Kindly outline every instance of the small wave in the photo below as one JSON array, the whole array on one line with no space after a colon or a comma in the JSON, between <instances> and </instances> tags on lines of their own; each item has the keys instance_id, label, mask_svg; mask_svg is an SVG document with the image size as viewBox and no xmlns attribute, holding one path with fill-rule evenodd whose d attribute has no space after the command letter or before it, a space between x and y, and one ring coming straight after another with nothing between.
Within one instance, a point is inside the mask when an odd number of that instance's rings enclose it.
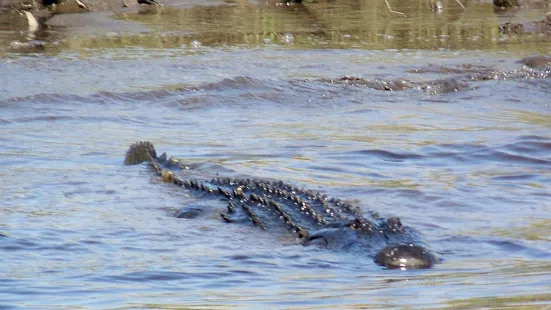
<instances>
[{"instance_id":1,"label":"small wave","mask_svg":"<svg viewBox=\"0 0 551 310\"><path fill-rule=\"evenodd\" d=\"M492 177L491 179L498 181L502 180L503 181L525 181L532 180L538 177L534 174L515 174L513 175L503 175Z\"/></svg>"},{"instance_id":2,"label":"small wave","mask_svg":"<svg viewBox=\"0 0 551 310\"><path fill-rule=\"evenodd\" d=\"M189 90L188 88L176 88L178 89L126 92L107 92L103 91L84 95L66 94L44 93L21 97L14 97L0 101L0 107L20 106L21 102L44 104L42 109L47 110L53 110L60 111L64 110L61 104L69 104L74 105L75 103L82 104L102 104L125 103L133 103L142 101L149 102L173 96ZM52 103L57 105L52 107Z\"/></svg>"},{"instance_id":3,"label":"small wave","mask_svg":"<svg viewBox=\"0 0 551 310\"><path fill-rule=\"evenodd\" d=\"M318 82L340 85L347 85L368 88L383 91L400 91L412 89L417 89L433 95L455 92L465 89L469 89L471 87L467 80L460 77L453 77L428 81L418 82L399 78L388 80L378 78L372 79L367 79L365 78L344 76L336 79L329 79L323 78L318 80Z\"/></svg>"},{"instance_id":4,"label":"small wave","mask_svg":"<svg viewBox=\"0 0 551 310\"><path fill-rule=\"evenodd\" d=\"M41 115L43 116L29 117L21 117L10 120L10 122L17 123L22 123L40 121L48 121L69 120L74 118L72 117L66 116L52 115Z\"/></svg>"},{"instance_id":5,"label":"small wave","mask_svg":"<svg viewBox=\"0 0 551 310\"><path fill-rule=\"evenodd\" d=\"M358 154L370 156L374 156L381 159L389 161L395 161L399 162L410 159L417 159L422 158L422 155L420 155L415 153L401 152L403 153L397 152L388 151L386 150L375 149L373 150L369 150L357 151Z\"/></svg>"},{"instance_id":6,"label":"small wave","mask_svg":"<svg viewBox=\"0 0 551 310\"><path fill-rule=\"evenodd\" d=\"M495 71L492 67L483 65L464 64L454 67L435 65L430 64L430 65L425 66L418 68L407 70L408 73L423 74L431 73L444 74L479 74L487 74L488 72Z\"/></svg>"},{"instance_id":7,"label":"small wave","mask_svg":"<svg viewBox=\"0 0 551 310\"><path fill-rule=\"evenodd\" d=\"M497 248L500 251L506 253L515 253L515 255L521 255L527 257L538 259L545 258L549 258L551 255L551 253L539 249L531 246L521 241L501 239L495 239L487 240L486 243Z\"/></svg>"},{"instance_id":8,"label":"small wave","mask_svg":"<svg viewBox=\"0 0 551 310\"><path fill-rule=\"evenodd\" d=\"M344 76L337 79L323 78L319 79L318 82L333 84L349 85L354 86L359 86L373 89L377 90L388 91L393 91L410 89L415 87L415 84L413 82L403 79L386 80L378 78L372 80L364 78Z\"/></svg>"},{"instance_id":9,"label":"small wave","mask_svg":"<svg viewBox=\"0 0 551 310\"><path fill-rule=\"evenodd\" d=\"M334 78L326 77L315 79L293 79L289 80L281 79L263 79L247 76L237 76L207 83L195 85L177 85L171 88L130 92L119 92L103 91L85 95L44 93L25 97L17 97L0 101L0 106L8 106L12 104L18 104L22 101L35 103L106 104L120 103L130 104L133 109L138 102L173 105L180 102L206 104L218 102L230 103L234 102L253 101L285 102L292 98L303 98L307 100L322 93L320 99L324 99L342 96L344 91L350 91L356 88L365 88L383 91L396 91L419 90L432 95L437 95L471 89L471 83L489 80L525 80L530 81L546 79L551 76L551 70L541 70L524 67L508 71L499 70L486 67L472 67L468 66L456 68L439 67L434 66L415 70L419 73L442 72L454 75L439 79L415 81L403 78L392 78L392 79L346 76ZM59 110L61 105L50 106L44 108ZM208 99L216 94L222 97L215 100Z\"/></svg>"},{"instance_id":10,"label":"small wave","mask_svg":"<svg viewBox=\"0 0 551 310\"><path fill-rule=\"evenodd\" d=\"M551 66L551 57L549 57L541 55L533 55L524 58L516 62L531 68L545 68Z\"/></svg>"},{"instance_id":11,"label":"small wave","mask_svg":"<svg viewBox=\"0 0 551 310\"><path fill-rule=\"evenodd\" d=\"M0 245L0 250L7 251L23 251L34 250L38 249L40 245L30 240L20 239L16 238L12 235L3 236L5 235L0 235L2 241L4 241Z\"/></svg>"},{"instance_id":12,"label":"small wave","mask_svg":"<svg viewBox=\"0 0 551 310\"><path fill-rule=\"evenodd\" d=\"M218 82L210 83L197 87L200 89L221 91L224 90L247 89L266 88L271 88L267 81L244 76L238 76L231 78L226 78Z\"/></svg>"},{"instance_id":13,"label":"small wave","mask_svg":"<svg viewBox=\"0 0 551 310\"><path fill-rule=\"evenodd\" d=\"M452 92L456 92L464 89L468 89L471 87L469 83L456 78L447 78L445 79L441 79L427 82L423 83L419 83L419 88L425 91L430 94L434 95L447 93Z\"/></svg>"},{"instance_id":14,"label":"small wave","mask_svg":"<svg viewBox=\"0 0 551 310\"><path fill-rule=\"evenodd\" d=\"M501 80L522 79L546 79L551 77L551 71L545 66L535 66L529 64L534 64L540 60L533 61L530 59L526 58L517 62L527 65L513 70L502 70L488 66L480 65L463 64L456 67L450 67L435 65L430 65L408 70L407 73L424 74L428 74L432 73L439 74L455 74L457 78L460 78L473 81Z\"/></svg>"},{"instance_id":15,"label":"small wave","mask_svg":"<svg viewBox=\"0 0 551 310\"><path fill-rule=\"evenodd\" d=\"M127 273L120 275L107 277L110 279L116 281L142 282L143 281L169 281L186 279L193 278L193 274L184 272L169 272L167 271L163 272L143 271L135 272Z\"/></svg>"},{"instance_id":16,"label":"small wave","mask_svg":"<svg viewBox=\"0 0 551 310\"><path fill-rule=\"evenodd\" d=\"M535 136L521 136L513 143L495 146L471 144L444 144L431 146L430 148L437 151L430 151L426 153L427 155L441 158L445 157L461 161L480 160L495 162L511 163L531 165L551 165L551 139L545 137ZM441 148L445 149L445 152L439 152Z\"/></svg>"},{"instance_id":17,"label":"small wave","mask_svg":"<svg viewBox=\"0 0 551 310\"><path fill-rule=\"evenodd\" d=\"M543 153L543 154L551 152L551 140L539 140L523 139L519 141L512 144L509 144L504 147L513 152L526 153L534 154L535 153Z\"/></svg>"},{"instance_id":18,"label":"small wave","mask_svg":"<svg viewBox=\"0 0 551 310\"><path fill-rule=\"evenodd\" d=\"M536 158L527 155L519 154L513 154L506 151L496 150L491 150L491 151L481 155L482 157L490 159L493 161L496 161L512 163L532 165L549 165L551 168L551 160Z\"/></svg>"},{"instance_id":19,"label":"small wave","mask_svg":"<svg viewBox=\"0 0 551 310\"><path fill-rule=\"evenodd\" d=\"M98 281L104 281L109 282L113 281L118 282L141 282L174 281L185 280L187 284L192 281L204 282L207 279L218 279L234 275L233 272L194 272L172 271L136 271L113 276L108 276L95 279Z\"/></svg>"},{"instance_id":20,"label":"small wave","mask_svg":"<svg viewBox=\"0 0 551 310\"><path fill-rule=\"evenodd\" d=\"M548 258L551 254L551 253L540 249L536 246L532 246L528 243L521 240L507 239L500 237L478 235L447 236L440 241L444 244L447 244L447 248L442 251L446 256L450 256L454 255L458 257L471 258L474 254L472 249L473 245L477 248L478 256L482 255L487 256L499 257L518 256L536 259Z\"/></svg>"},{"instance_id":21,"label":"small wave","mask_svg":"<svg viewBox=\"0 0 551 310\"><path fill-rule=\"evenodd\" d=\"M42 94L37 94L29 96L19 97L15 97L1 101L0 102L0 106L9 106L13 104L18 104L22 101L29 102L37 102L60 103L83 102L88 102L89 100L87 96L82 96L71 94L40 93Z\"/></svg>"},{"instance_id":22,"label":"small wave","mask_svg":"<svg viewBox=\"0 0 551 310\"><path fill-rule=\"evenodd\" d=\"M179 88L156 90L145 91L129 92L100 92L94 95L93 96L95 100L101 103L105 103L120 102L125 103L146 102L150 102L152 101L157 102L164 99L173 97L192 90L192 88L183 87Z\"/></svg>"},{"instance_id":23,"label":"small wave","mask_svg":"<svg viewBox=\"0 0 551 310\"><path fill-rule=\"evenodd\" d=\"M426 162L430 164L434 164L443 161L447 162L452 161L465 164L481 164L489 162L535 166L551 167L551 138L530 136L528 137L521 137L513 143L495 146L489 145L467 143L449 144L438 144L422 147L415 152L402 152L395 150L372 149L349 151L344 154L329 154L329 157L350 157L360 159L371 158L384 161L397 162Z\"/></svg>"}]
</instances>

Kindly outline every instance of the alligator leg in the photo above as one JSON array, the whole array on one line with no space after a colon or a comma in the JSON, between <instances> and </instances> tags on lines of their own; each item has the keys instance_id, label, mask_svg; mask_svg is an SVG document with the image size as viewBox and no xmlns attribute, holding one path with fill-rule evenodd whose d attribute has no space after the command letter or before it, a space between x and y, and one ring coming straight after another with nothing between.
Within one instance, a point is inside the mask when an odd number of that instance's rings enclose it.
<instances>
[{"instance_id":1,"label":"alligator leg","mask_svg":"<svg viewBox=\"0 0 551 310\"><path fill-rule=\"evenodd\" d=\"M241 223L250 222L261 229L266 230L266 226L251 208L243 203L240 204L240 209L244 212L238 212L232 202L228 200L228 209L227 213L220 213L221 218L228 223Z\"/></svg>"},{"instance_id":2,"label":"alligator leg","mask_svg":"<svg viewBox=\"0 0 551 310\"><path fill-rule=\"evenodd\" d=\"M272 200L264 198L259 197L255 194L251 194L250 199L251 202L256 202L275 211L279 218L283 220L286 225L294 232L295 232L298 238L306 238L309 234L308 230L300 226L293 221L292 217L283 210L279 204Z\"/></svg>"},{"instance_id":3,"label":"alligator leg","mask_svg":"<svg viewBox=\"0 0 551 310\"><path fill-rule=\"evenodd\" d=\"M245 212L248 216L248 217L252 222L254 225L264 230L268 230L266 226L255 213L251 209L246 203L247 202L242 202L241 205L241 207Z\"/></svg>"}]
</instances>

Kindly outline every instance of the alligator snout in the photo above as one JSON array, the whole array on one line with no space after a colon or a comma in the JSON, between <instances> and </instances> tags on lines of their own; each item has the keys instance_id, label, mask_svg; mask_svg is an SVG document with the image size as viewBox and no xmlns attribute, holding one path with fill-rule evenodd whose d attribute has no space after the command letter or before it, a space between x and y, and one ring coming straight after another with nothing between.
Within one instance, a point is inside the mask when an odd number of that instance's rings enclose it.
<instances>
[{"instance_id":1,"label":"alligator snout","mask_svg":"<svg viewBox=\"0 0 551 310\"><path fill-rule=\"evenodd\" d=\"M375 257L374 262L379 265L392 269L398 268L405 269L420 269L431 268L437 261L437 257L428 250L420 246L412 244L392 244L394 245L389 245L380 250Z\"/></svg>"}]
</instances>

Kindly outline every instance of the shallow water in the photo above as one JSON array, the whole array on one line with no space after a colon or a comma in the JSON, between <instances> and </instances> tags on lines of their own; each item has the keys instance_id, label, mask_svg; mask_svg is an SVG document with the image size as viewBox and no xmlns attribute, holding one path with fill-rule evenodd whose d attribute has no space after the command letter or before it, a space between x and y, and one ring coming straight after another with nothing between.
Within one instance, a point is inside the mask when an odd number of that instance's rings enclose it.
<instances>
[{"instance_id":1,"label":"shallow water","mask_svg":"<svg viewBox=\"0 0 551 310\"><path fill-rule=\"evenodd\" d=\"M445 25L474 30L459 32L453 44L445 45L426 30L440 27L417 28L426 44L390 39L369 41L372 24L337 23L361 17L347 1L311 8L323 26L302 17L304 8L290 11L270 6L205 7L179 10L169 9L166 15L127 15L116 20L148 26L148 31L100 34L97 30L53 28L42 35L47 45L45 54L5 54L0 60L0 193L3 203L0 212L0 260L0 308L182 308L186 309L275 308L533 308L551 307L551 120L549 69L526 69L516 60L536 52L550 54L551 48L546 39L483 36L485 27L473 27L477 20L488 22L509 18L480 4L471 4L464 13L450 3L449 12L433 13L418 9L424 20L442 20ZM401 218L402 222L421 231L426 242L443 260L430 270L386 270L374 264L370 256L302 246L291 234L264 232L252 226L222 223L215 212L193 220L174 218L177 208L199 202L182 190L160 182L147 165L123 166L124 152L136 140L152 140L159 151L193 162L210 163L214 173L278 179L360 204L363 210ZM401 25L416 24L415 8L396 7L409 15L390 24L383 19L373 20L395 39ZM249 31L255 21L274 29ZM498 76L496 81L473 78L479 75ZM524 19L540 11L519 12ZM176 28L174 15L181 17L182 24ZM338 80L344 75L365 78ZM446 18L454 15L462 24Z\"/></svg>"}]
</instances>

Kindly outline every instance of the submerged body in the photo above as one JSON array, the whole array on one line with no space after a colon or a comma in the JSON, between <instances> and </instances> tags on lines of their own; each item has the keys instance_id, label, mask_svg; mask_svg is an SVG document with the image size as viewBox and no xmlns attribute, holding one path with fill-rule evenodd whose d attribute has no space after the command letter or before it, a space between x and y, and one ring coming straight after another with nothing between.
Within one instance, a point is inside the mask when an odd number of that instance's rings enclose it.
<instances>
[{"instance_id":1,"label":"submerged body","mask_svg":"<svg viewBox=\"0 0 551 310\"><path fill-rule=\"evenodd\" d=\"M375 263L390 268L431 268L437 261L436 256L419 244L422 240L414 229L402 225L400 219L395 217L384 219L374 213L367 216L361 214L360 209L338 199L328 197L319 193L294 187L281 181L272 181L260 179L228 178L215 178L208 180L181 177L176 175L177 171L189 169L185 164L165 155L157 156L154 146L148 140L132 144L126 155L125 164L132 165L149 162L164 182L179 186L208 197L221 198L227 201L227 211L219 214L225 222L249 222L262 229L268 230L275 225L282 225L295 234L304 245L319 244L330 248L362 251L373 258ZM201 211L193 207L180 211L177 217L193 217Z\"/></svg>"}]
</instances>

